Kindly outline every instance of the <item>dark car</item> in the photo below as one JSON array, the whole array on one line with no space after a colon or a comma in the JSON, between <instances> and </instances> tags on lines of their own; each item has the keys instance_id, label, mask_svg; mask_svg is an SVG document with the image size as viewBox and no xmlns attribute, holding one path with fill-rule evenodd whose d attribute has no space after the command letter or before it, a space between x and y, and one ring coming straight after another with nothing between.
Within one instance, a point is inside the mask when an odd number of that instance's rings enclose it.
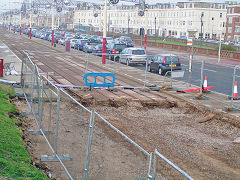
<instances>
[{"instance_id":1,"label":"dark car","mask_svg":"<svg viewBox=\"0 0 240 180\"><path fill-rule=\"evenodd\" d=\"M181 61L179 57L175 55L171 54L159 54L155 56L148 62L148 66L147 67L149 72L155 71L162 75L166 75L164 74L168 71L175 70L180 70L182 69L181 65Z\"/></svg>"},{"instance_id":2,"label":"dark car","mask_svg":"<svg viewBox=\"0 0 240 180\"><path fill-rule=\"evenodd\" d=\"M78 41L79 42L74 45L74 49L77 49L82 51L85 44L88 43L88 40L84 39L81 39Z\"/></svg>"},{"instance_id":3,"label":"dark car","mask_svg":"<svg viewBox=\"0 0 240 180\"><path fill-rule=\"evenodd\" d=\"M131 38L126 36L121 36L119 39L119 43L124 44L126 44L127 47L134 47L134 44Z\"/></svg>"},{"instance_id":4,"label":"dark car","mask_svg":"<svg viewBox=\"0 0 240 180\"><path fill-rule=\"evenodd\" d=\"M101 44L97 44L93 49L92 53L96 53L96 55L101 56L102 56L102 50L103 52L102 48L103 50L103 45ZM110 53L109 52L109 49L107 45L106 47L106 54Z\"/></svg>"},{"instance_id":5,"label":"dark car","mask_svg":"<svg viewBox=\"0 0 240 180\"><path fill-rule=\"evenodd\" d=\"M123 50L124 49L127 47L126 44L112 43L114 44L110 44L108 45L109 51L109 59L111 60L118 61L119 59L118 53L119 55Z\"/></svg>"},{"instance_id":6,"label":"dark car","mask_svg":"<svg viewBox=\"0 0 240 180\"><path fill-rule=\"evenodd\" d=\"M99 56L103 55L102 54L102 50L103 46L102 44L98 44L93 48L92 53L93 53Z\"/></svg>"},{"instance_id":7,"label":"dark car","mask_svg":"<svg viewBox=\"0 0 240 180\"><path fill-rule=\"evenodd\" d=\"M88 53L92 53L93 49L97 44L98 43L89 43L89 42L85 44L83 48L83 51Z\"/></svg>"}]
</instances>

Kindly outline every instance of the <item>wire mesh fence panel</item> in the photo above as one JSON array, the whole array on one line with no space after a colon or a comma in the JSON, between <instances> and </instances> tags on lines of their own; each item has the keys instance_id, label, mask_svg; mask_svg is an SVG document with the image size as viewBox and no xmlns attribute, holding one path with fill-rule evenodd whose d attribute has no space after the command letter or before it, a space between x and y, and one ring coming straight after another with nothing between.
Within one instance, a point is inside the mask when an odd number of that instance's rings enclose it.
<instances>
[{"instance_id":1,"label":"wire mesh fence panel","mask_svg":"<svg viewBox=\"0 0 240 180\"><path fill-rule=\"evenodd\" d=\"M176 165L165 157L158 152L155 151L154 157L153 177L154 180L167 179L187 179L192 180L193 178L186 173L186 172L181 169ZM159 154L164 157L162 158L157 154Z\"/></svg>"},{"instance_id":2,"label":"wire mesh fence panel","mask_svg":"<svg viewBox=\"0 0 240 180\"><path fill-rule=\"evenodd\" d=\"M84 160L86 155L86 151L88 139L88 132L90 117L90 113L86 109L75 102L73 100L68 93L61 91L60 96L59 120L58 125L58 134L56 138L57 145L56 150L58 155L64 158L63 162L66 167L71 175L75 179L81 179L84 172L85 161ZM57 176L60 178L64 177L64 172L60 172Z\"/></svg>"},{"instance_id":3,"label":"wire mesh fence panel","mask_svg":"<svg viewBox=\"0 0 240 180\"><path fill-rule=\"evenodd\" d=\"M56 128L57 110L57 98L58 100L57 90L51 84L47 84L47 80L43 80L42 87L42 91L41 96L42 100L41 104L42 110L41 124L41 128L43 131L47 131L46 136L51 146L54 147L55 138L56 132Z\"/></svg>"},{"instance_id":4,"label":"wire mesh fence panel","mask_svg":"<svg viewBox=\"0 0 240 180\"><path fill-rule=\"evenodd\" d=\"M41 100L41 83L42 85L41 77L35 72L33 76L33 83L31 91L31 99L30 104L32 108L33 115L34 115L37 122L37 126L39 127L40 121L39 123L41 116L40 108Z\"/></svg>"},{"instance_id":5,"label":"wire mesh fence panel","mask_svg":"<svg viewBox=\"0 0 240 180\"><path fill-rule=\"evenodd\" d=\"M26 58L26 61L23 68L23 80L24 78L23 83L24 81L23 89L26 96L28 102L32 102L31 101L32 96L31 98L33 88L34 74L34 67L29 60L29 59Z\"/></svg>"},{"instance_id":6,"label":"wire mesh fence panel","mask_svg":"<svg viewBox=\"0 0 240 180\"><path fill-rule=\"evenodd\" d=\"M88 159L86 158L86 169L88 169L88 179L97 179L101 180L110 179L139 179L137 178L147 179L148 169L148 159L146 155L127 140L102 120L102 117L95 115L93 127L93 132L91 141L89 145L91 144L89 154L90 154L89 161L89 167L87 164Z\"/></svg>"}]
</instances>

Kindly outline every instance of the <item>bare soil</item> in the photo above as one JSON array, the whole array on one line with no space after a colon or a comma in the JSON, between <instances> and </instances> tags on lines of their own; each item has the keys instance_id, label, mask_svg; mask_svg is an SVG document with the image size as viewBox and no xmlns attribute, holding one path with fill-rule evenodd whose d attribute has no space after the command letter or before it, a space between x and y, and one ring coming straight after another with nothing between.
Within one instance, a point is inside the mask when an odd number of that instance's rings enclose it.
<instances>
[{"instance_id":1,"label":"bare soil","mask_svg":"<svg viewBox=\"0 0 240 180\"><path fill-rule=\"evenodd\" d=\"M240 144L233 144L233 140L240 135L239 120L224 115L204 107L196 106L187 102L177 99L175 106L169 106L167 101L159 106L146 106L140 102L128 101L117 106L94 104L89 105L88 109L94 109L107 120L146 150L149 152L153 152L155 148L174 163L184 170L195 179L239 179L240 175ZM140 177L146 179L147 167L147 159L145 155L110 128L99 118L96 117L93 137L89 170L89 179L136 179ZM74 179L83 179L85 165L87 144L89 128L89 119L90 115L85 112L77 105L66 98L62 98L60 111L61 121L59 125L58 154L70 154L72 161L65 161L65 165ZM36 165L44 169L52 178L61 179L67 179L66 174L58 162L40 162L40 155L44 154L53 155L42 136L29 134L26 129L37 129L36 123L30 115L24 119L25 133L25 140L27 143L27 147L33 158ZM158 160L157 176L156 179L184 179L181 175L175 171L171 167L161 160ZM53 135L48 136L50 142L53 147L56 121L49 123L46 118L43 122L43 127L53 131ZM27 105L22 101L17 101L16 104L20 111L27 111ZM44 105L47 110L47 101Z\"/></svg>"}]
</instances>

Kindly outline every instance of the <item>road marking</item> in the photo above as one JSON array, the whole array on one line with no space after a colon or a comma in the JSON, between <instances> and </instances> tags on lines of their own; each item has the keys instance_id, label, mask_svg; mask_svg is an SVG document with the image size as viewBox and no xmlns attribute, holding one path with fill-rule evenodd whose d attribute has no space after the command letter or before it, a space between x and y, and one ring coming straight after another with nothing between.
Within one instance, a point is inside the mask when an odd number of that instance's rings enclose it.
<instances>
[{"instance_id":1,"label":"road marking","mask_svg":"<svg viewBox=\"0 0 240 180\"><path fill-rule=\"evenodd\" d=\"M214 70L205 69L203 70L214 72L218 72Z\"/></svg>"}]
</instances>

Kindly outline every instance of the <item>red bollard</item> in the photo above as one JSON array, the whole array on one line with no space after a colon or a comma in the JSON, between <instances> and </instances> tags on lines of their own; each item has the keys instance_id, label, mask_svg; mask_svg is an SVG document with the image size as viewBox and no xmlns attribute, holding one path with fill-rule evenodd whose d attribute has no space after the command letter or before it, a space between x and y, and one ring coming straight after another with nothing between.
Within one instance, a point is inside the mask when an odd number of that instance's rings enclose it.
<instances>
[{"instance_id":1,"label":"red bollard","mask_svg":"<svg viewBox=\"0 0 240 180\"><path fill-rule=\"evenodd\" d=\"M0 77L3 77L3 67L4 69L3 61L5 60L1 59L0 60Z\"/></svg>"},{"instance_id":2,"label":"red bollard","mask_svg":"<svg viewBox=\"0 0 240 180\"><path fill-rule=\"evenodd\" d=\"M70 40L66 40L65 43L65 50L66 52L70 52Z\"/></svg>"}]
</instances>

